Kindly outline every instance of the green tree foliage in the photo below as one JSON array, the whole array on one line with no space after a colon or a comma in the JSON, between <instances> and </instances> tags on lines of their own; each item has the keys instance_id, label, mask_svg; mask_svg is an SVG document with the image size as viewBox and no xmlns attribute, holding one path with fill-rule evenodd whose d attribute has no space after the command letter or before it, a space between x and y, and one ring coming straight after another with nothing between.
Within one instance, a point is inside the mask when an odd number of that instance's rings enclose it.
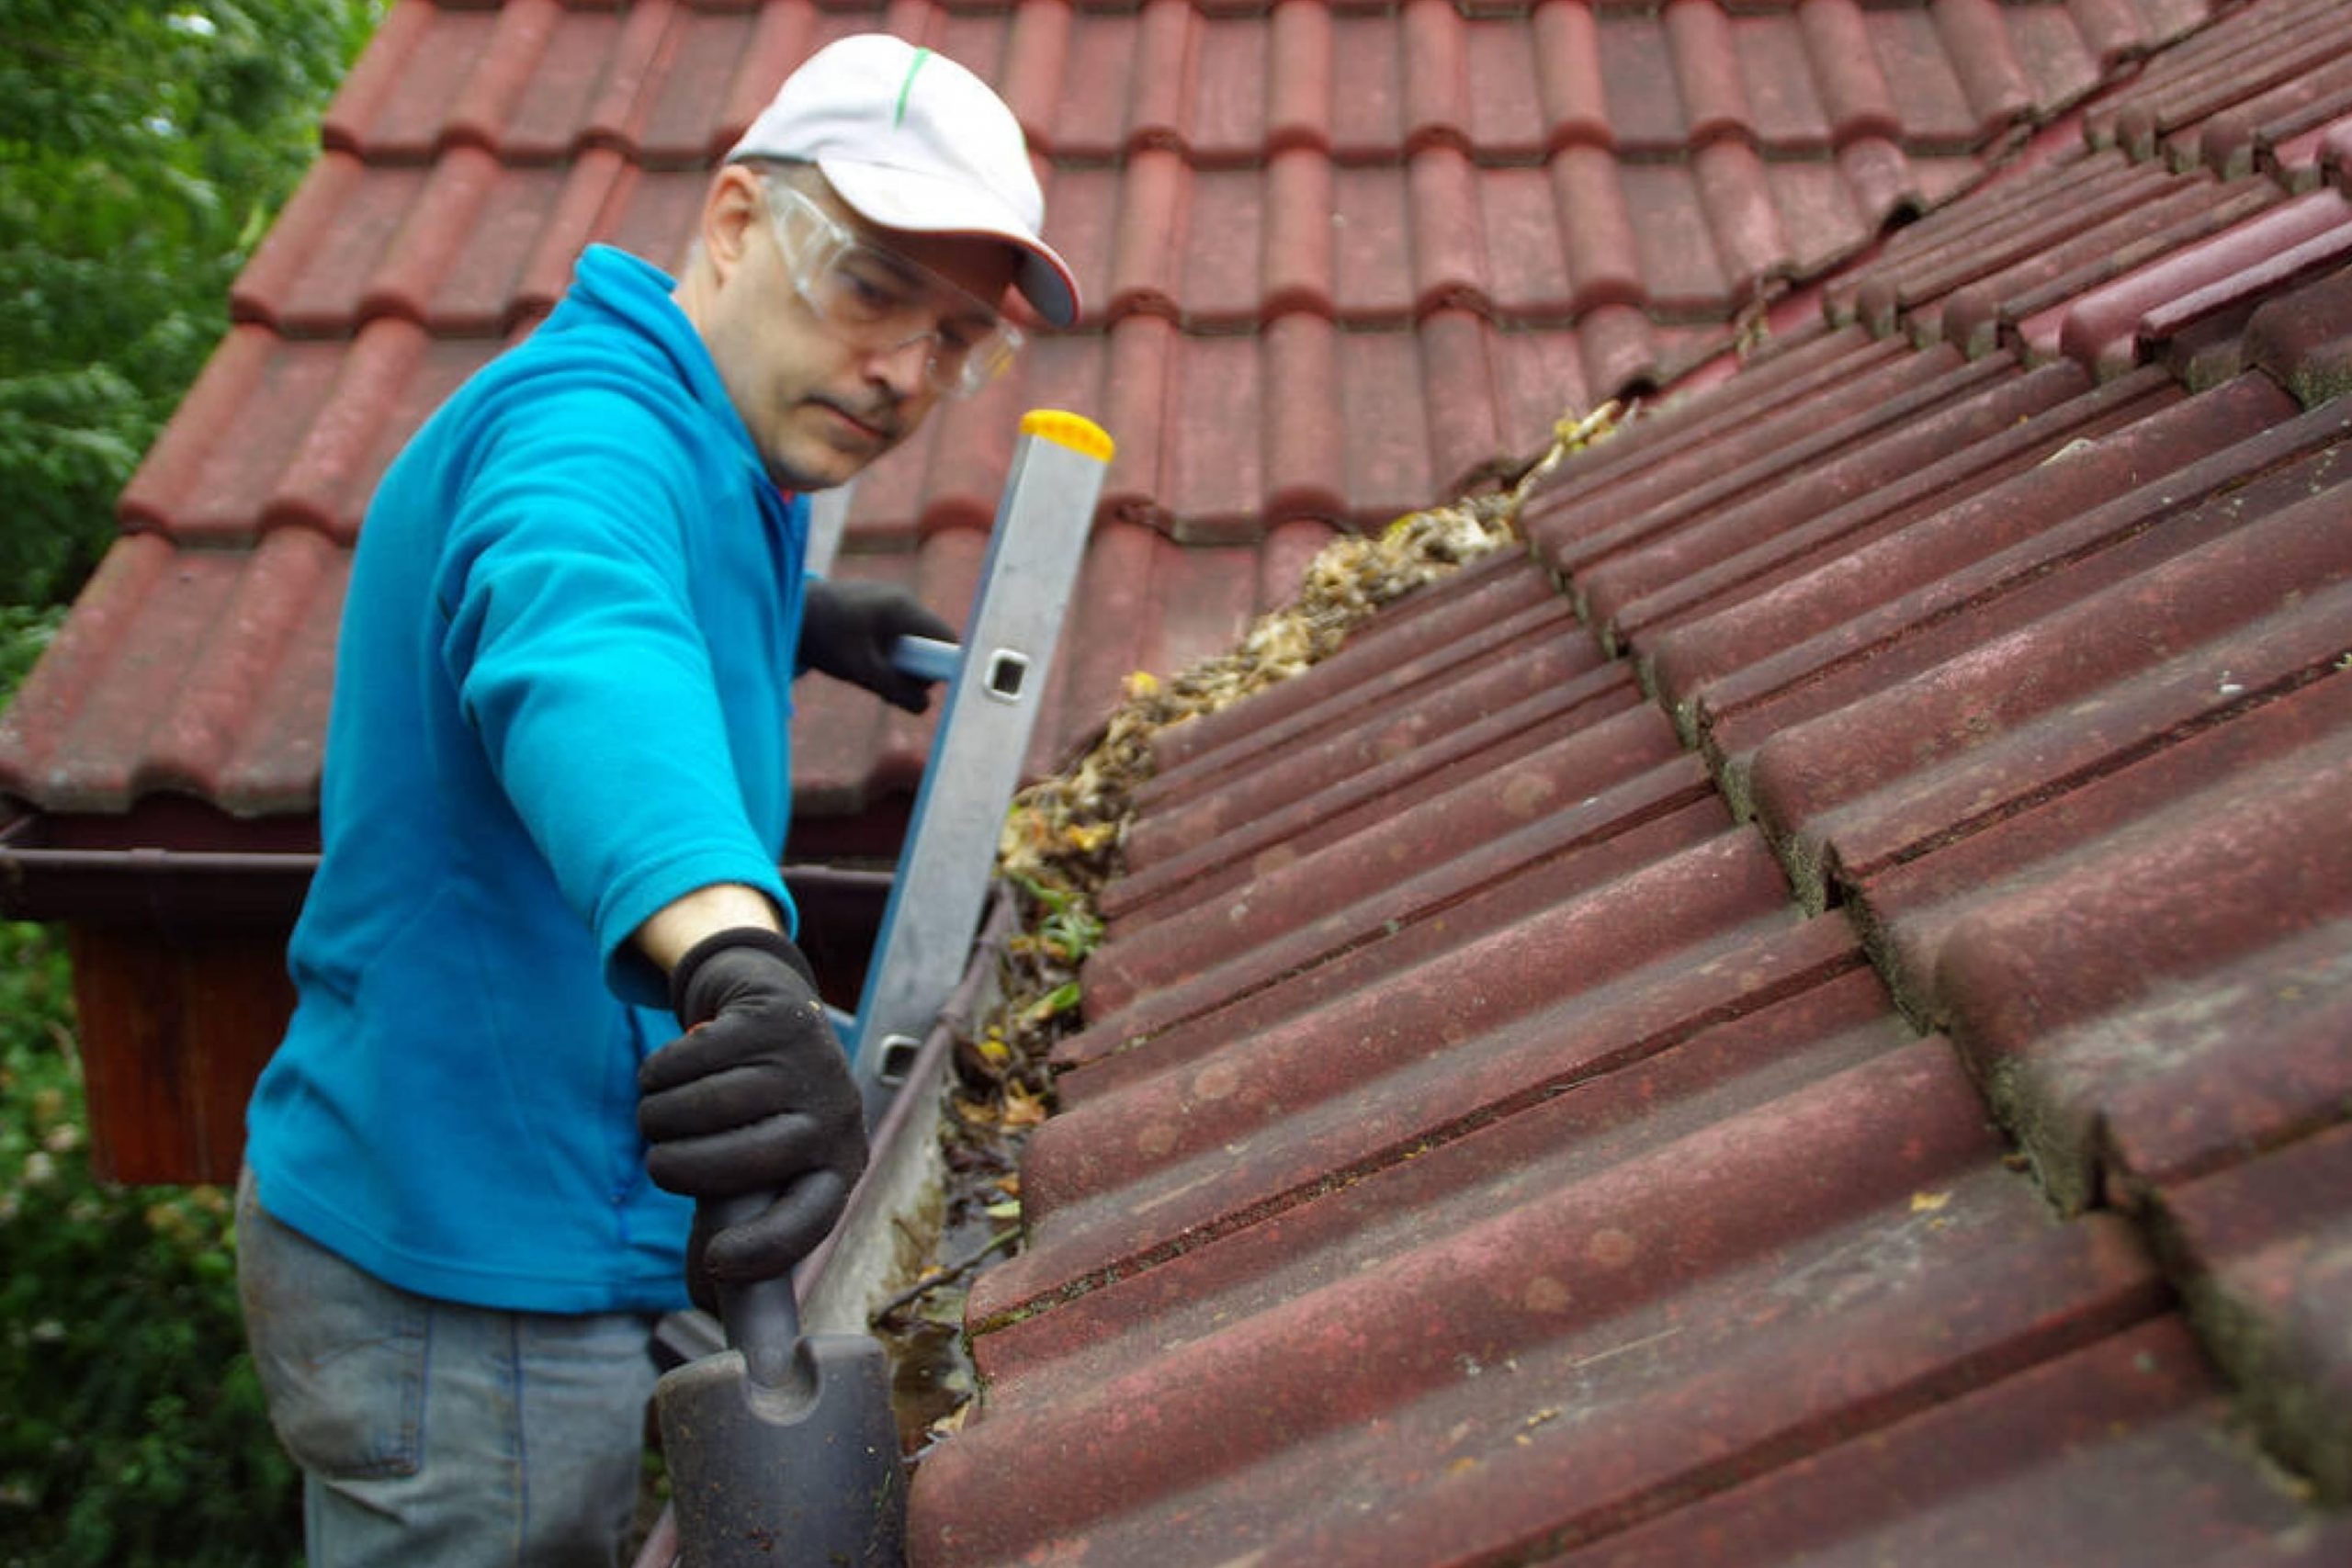
<instances>
[{"instance_id":1,"label":"green tree foliage","mask_svg":"<svg viewBox=\"0 0 2352 1568\"><path fill-rule=\"evenodd\" d=\"M72 595L111 538L113 501L227 326L226 292L243 261L315 153L318 120L334 87L375 22L381 0L0 0L0 603L40 605Z\"/></svg>"}]
</instances>

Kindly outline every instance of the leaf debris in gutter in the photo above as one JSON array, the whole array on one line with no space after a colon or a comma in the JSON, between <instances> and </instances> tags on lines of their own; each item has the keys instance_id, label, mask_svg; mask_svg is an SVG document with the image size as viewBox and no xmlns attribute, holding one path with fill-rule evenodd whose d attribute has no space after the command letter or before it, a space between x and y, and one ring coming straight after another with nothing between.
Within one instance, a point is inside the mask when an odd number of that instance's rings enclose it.
<instances>
[{"instance_id":1,"label":"leaf debris in gutter","mask_svg":"<svg viewBox=\"0 0 2352 1568\"><path fill-rule=\"evenodd\" d=\"M1000 835L998 872L1017 897L1017 927L1000 960L999 1002L972 1039L958 1040L941 1134L950 1179L944 1246L965 1247L956 1261L932 1269L875 1315L886 1332L910 1312L931 1324L960 1323L970 1273L989 1258L1018 1247L1019 1158L1028 1134L1050 1114L1055 1100L1049 1060L1055 1043L1080 1027L1082 963L1103 935L1095 898L1118 870L1136 792L1152 773L1152 740L1169 727L1227 707L1331 656L1360 624L1391 603L1518 540L1516 520L1528 494L1566 457L1614 433L1622 412L1613 400L1587 416L1558 421L1550 449L1506 491L1472 496L1399 518L1376 536L1347 535L1330 541L1307 568L1296 600L1257 619L1234 651L1204 660L1165 682L1143 671L1127 677L1118 706L1073 765L1016 795ZM923 1449L960 1429L972 1397L967 1387L928 1426Z\"/></svg>"}]
</instances>

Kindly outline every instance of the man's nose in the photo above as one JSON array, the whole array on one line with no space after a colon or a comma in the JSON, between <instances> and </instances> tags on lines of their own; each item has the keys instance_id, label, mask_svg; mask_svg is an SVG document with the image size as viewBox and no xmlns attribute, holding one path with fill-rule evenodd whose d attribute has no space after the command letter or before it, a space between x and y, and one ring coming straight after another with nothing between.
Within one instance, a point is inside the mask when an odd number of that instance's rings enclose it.
<instances>
[{"instance_id":1,"label":"man's nose","mask_svg":"<svg viewBox=\"0 0 2352 1568\"><path fill-rule=\"evenodd\" d=\"M865 372L873 381L889 388L901 399L910 399L923 390L927 384L928 367L934 343L933 334L924 333L902 341L894 346L872 349L865 355Z\"/></svg>"}]
</instances>

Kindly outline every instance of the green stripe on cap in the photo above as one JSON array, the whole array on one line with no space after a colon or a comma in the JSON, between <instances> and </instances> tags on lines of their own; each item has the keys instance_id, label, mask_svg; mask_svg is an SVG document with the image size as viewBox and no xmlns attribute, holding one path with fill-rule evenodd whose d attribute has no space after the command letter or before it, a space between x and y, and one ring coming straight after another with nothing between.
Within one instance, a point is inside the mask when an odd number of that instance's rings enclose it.
<instances>
[{"instance_id":1,"label":"green stripe on cap","mask_svg":"<svg viewBox=\"0 0 2352 1568\"><path fill-rule=\"evenodd\" d=\"M894 130L902 125L916 75L933 52L927 48L918 48L912 57L897 101L893 123Z\"/></svg>"}]
</instances>

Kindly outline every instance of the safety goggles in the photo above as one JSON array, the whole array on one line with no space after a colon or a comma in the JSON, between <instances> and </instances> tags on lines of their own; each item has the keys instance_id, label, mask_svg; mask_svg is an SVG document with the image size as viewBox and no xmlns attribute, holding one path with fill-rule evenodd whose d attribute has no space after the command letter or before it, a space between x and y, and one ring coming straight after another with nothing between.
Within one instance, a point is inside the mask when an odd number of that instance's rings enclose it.
<instances>
[{"instance_id":1,"label":"safety goggles","mask_svg":"<svg viewBox=\"0 0 2352 1568\"><path fill-rule=\"evenodd\" d=\"M792 282L811 310L842 338L864 351L893 355L918 342L926 343L925 378L930 386L951 396L969 397L1003 370L1022 344L1022 334L977 297L907 259L861 241L801 191L774 178L763 181L768 209Z\"/></svg>"}]
</instances>

